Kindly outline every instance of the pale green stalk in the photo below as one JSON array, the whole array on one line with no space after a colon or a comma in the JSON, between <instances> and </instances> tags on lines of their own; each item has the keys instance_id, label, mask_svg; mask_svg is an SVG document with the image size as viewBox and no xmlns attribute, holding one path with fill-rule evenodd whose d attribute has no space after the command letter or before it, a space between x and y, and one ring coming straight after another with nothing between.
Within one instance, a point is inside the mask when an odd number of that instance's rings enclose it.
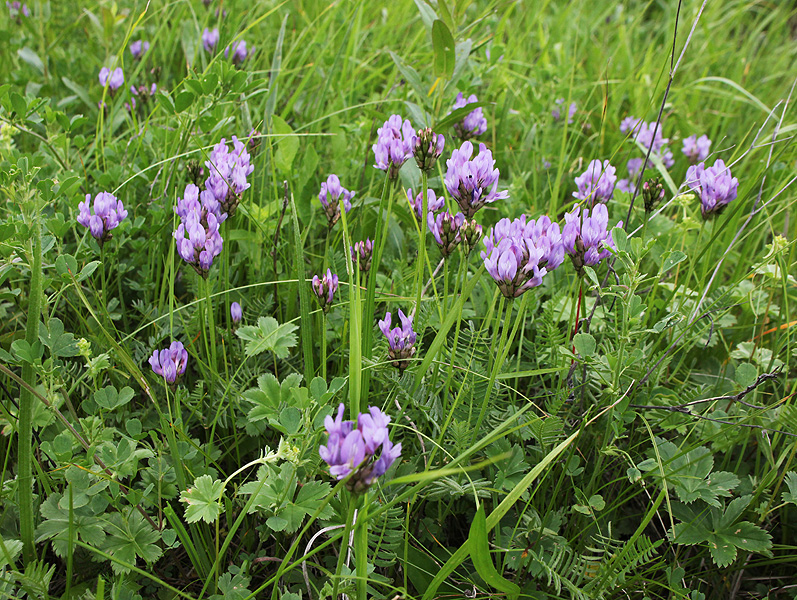
<instances>
[{"instance_id":1,"label":"pale green stalk","mask_svg":"<svg viewBox=\"0 0 797 600\"><path fill-rule=\"evenodd\" d=\"M424 282L424 266L426 258L426 236L427 230L426 217L428 210L427 186L427 170L422 170L422 183L421 187L422 199L422 207L420 223L420 234L417 265L416 280L417 289L416 298L416 315L420 312L421 299Z\"/></svg>"},{"instance_id":2,"label":"pale green stalk","mask_svg":"<svg viewBox=\"0 0 797 600\"><path fill-rule=\"evenodd\" d=\"M357 597L358 599L367 600L367 568L368 562L367 558L368 552L368 522L367 518L368 498L368 493L364 492L361 507L357 516L357 521L354 533L355 566Z\"/></svg>"}]
</instances>

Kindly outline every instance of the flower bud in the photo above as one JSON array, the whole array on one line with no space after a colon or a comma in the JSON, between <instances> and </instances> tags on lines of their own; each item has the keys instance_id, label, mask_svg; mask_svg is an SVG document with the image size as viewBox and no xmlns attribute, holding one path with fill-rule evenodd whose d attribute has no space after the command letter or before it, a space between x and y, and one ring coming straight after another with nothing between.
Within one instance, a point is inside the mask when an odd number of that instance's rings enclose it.
<instances>
[{"instance_id":1,"label":"flower bud","mask_svg":"<svg viewBox=\"0 0 797 600\"><path fill-rule=\"evenodd\" d=\"M423 171L431 171L437 160L441 155L445 144L445 137L441 134L435 134L429 127L418 130L417 135L413 139L413 154L419 169Z\"/></svg>"},{"instance_id":2,"label":"flower bud","mask_svg":"<svg viewBox=\"0 0 797 600\"><path fill-rule=\"evenodd\" d=\"M483 235L483 228L474 220L465 220L460 229L460 235L464 243L468 254L474 249L481 239Z\"/></svg>"},{"instance_id":3,"label":"flower bud","mask_svg":"<svg viewBox=\"0 0 797 600\"><path fill-rule=\"evenodd\" d=\"M665 191L660 179L661 178L654 178L644 182L642 186L642 194L645 211L648 213L652 211L655 207L665 196Z\"/></svg>"},{"instance_id":4,"label":"flower bud","mask_svg":"<svg viewBox=\"0 0 797 600\"><path fill-rule=\"evenodd\" d=\"M373 250L373 243L370 239L366 238L366 240L355 243L351 250L352 261L357 264L361 272L365 273L370 270Z\"/></svg>"}]
</instances>

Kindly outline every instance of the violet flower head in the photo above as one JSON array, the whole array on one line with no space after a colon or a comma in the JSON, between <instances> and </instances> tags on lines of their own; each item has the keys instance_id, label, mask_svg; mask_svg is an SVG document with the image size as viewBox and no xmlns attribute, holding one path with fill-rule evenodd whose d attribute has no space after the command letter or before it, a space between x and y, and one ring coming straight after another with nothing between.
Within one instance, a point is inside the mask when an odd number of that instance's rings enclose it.
<instances>
[{"instance_id":1,"label":"violet flower head","mask_svg":"<svg viewBox=\"0 0 797 600\"><path fill-rule=\"evenodd\" d=\"M328 176L327 180L321 184L321 188L318 197L324 211L327 217L330 230L341 217L340 206L341 199L343 202L344 208L347 214L352 208L351 200L356 193L343 188L337 175L333 174Z\"/></svg>"},{"instance_id":2,"label":"violet flower head","mask_svg":"<svg viewBox=\"0 0 797 600\"><path fill-rule=\"evenodd\" d=\"M481 255L488 273L492 276L504 296L511 299L518 297L528 290L541 284L544 276L559 266L564 261L564 251L560 229L558 223L554 223L545 215L536 220L527 221L526 214L512 221L506 218L500 220L484 237L483 241L485 248Z\"/></svg>"},{"instance_id":3,"label":"violet flower head","mask_svg":"<svg viewBox=\"0 0 797 600\"><path fill-rule=\"evenodd\" d=\"M585 172L580 176L574 179L579 191L573 193L574 197L580 200L589 200L590 205L597 203L605 203L612 198L615 185L617 180L616 173L616 169L606 160L602 162L597 159L590 162Z\"/></svg>"},{"instance_id":4,"label":"violet flower head","mask_svg":"<svg viewBox=\"0 0 797 600\"><path fill-rule=\"evenodd\" d=\"M219 206L211 193L206 190L202 192L200 201L199 188L193 184L187 184L183 198L179 199L175 211L180 217L181 221L173 235L176 241L177 251L181 258L192 266L203 278L207 278L208 272L212 265L213 259L221 253L223 245L223 239L220 234L219 227L221 220L218 213Z\"/></svg>"},{"instance_id":5,"label":"violet flower head","mask_svg":"<svg viewBox=\"0 0 797 600\"><path fill-rule=\"evenodd\" d=\"M334 295L339 286L338 276L332 273L328 267L326 274L320 279L316 274L312 280L312 289L324 313L328 313L332 305Z\"/></svg>"},{"instance_id":6,"label":"violet flower head","mask_svg":"<svg viewBox=\"0 0 797 600\"><path fill-rule=\"evenodd\" d=\"M100 247L112 237L111 230L116 228L129 213L124 209L123 203L109 192L101 192L95 196L93 203L93 215L91 209L91 195L87 194L84 201L78 204L79 214L76 220L80 224L88 228L92 236L99 241Z\"/></svg>"},{"instance_id":7,"label":"violet flower head","mask_svg":"<svg viewBox=\"0 0 797 600\"><path fill-rule=\"evenodd\" d=\"M319 455L330 467L330 474L339 480L345 478L357 469L345 487L352 492L362 492L368 489L375 479L385 474L388 469L401 455L401 443L393 445L389 438L388 426L391 419L376 407L369 407L368 412L358 414L357 423L343 419L345 408L341 403L335 418L327 416L324 423L328 434L327 444L319 447Z\"/></svg>"},{"instance_id":8,"label":"violet flower head","mask_svg":"<svg viewBox=\"0 0 797 600\"><path fill-rule=\"evenodd\" d=\"M159 351L155 350L149 359L149 363L154 373L161 376L170 384L175 384L185 371L187 366L188 354L182 343L175 341L168 348Z\"/></svg>"},{"instance_id":9,"label":"violet flower head","mask_svg":"<svg viewBox=\"0 0 797 600\"><path fill-rule=\"evenodd\" d=\"M99 77L99 82L104 87L107 85L111 94L115 93L124 83L124 74L121 67L117 67L112 72L108 67L104 67L100 70Z\"/></svg>"},{"instance_id":10,"label":"violet flower head","mask_svg":"<svg viewBox=\"0 0 797 600\"><path fill-rule=\"evenodd\" d=\"M480 106L467 114L464 119L453 126L456 135L461 141L465 141L483 134L487 128L487 121L483 114L483 110ZM478 102L477 96L473 94L465 98L461 92L457 95L451 111L456 110Z\"/></svg>"},{"instance_id":11,"label":"violet flower head","mask_svg":"<svg viewBox=\"0 0 797 600\"><path fill-rule=\"evenodd\" d=\"M13 2L6 1L6 5L9 10L9 17L13 20L15 20L18 25L21 24L21 16L27 17L26 18L30 16L30 12L26 4L21 3L17 0L11 1Z\"/></svg>"},{"instance_id":12,"label":"violet flower head","mask_svg":"<svg viewBox=\"0 0 797 600\"><path fill-rule=\"evenodd\" d=\"M134 59L139 59L149 50L150 46L150 42L143 40L138 40L131 43L129 47L130 52Z\"/></svg>"},{"instance_id":13,"label":"violet flower head","mask_svg":"<svg viewBox=\"0 0 797 600\"><path fill-rule=\"evenodd\" d=\"M585 265L594 266L612 254L608 248L616 248L613 241L608 225L608 210L605 205L599 204L590 209L586 209L576 206L573 211L565 214L566 223L562 231L562 239L565 251L570 257L577 272L581 276ZM622 227L622 220L615 226Z\"/></svg>"},{"instance_id":14,"label":"violet flower head","mask_svg":"<svg viewBox=\"0 0 797 600\"><path fill-rule=\"evenodd\" d=\"M445 145L445 137L441 134L436 134L428 127L417 131L417 135L413 136L413 152L418 168L423 171L431 171L442 153Z\"/></svg>"},{"instance_id":15,"label":"violet flower head","mask_svg":"<svg viewBox=\"0 0 797 600\"><path fill-rule=\"evenodd\" d=\"M479 209L486 204L501 199L505 199L509 196L507 191L497 192L499 171L495 166L491 151L483 144L479 144L479 155L472 159L473 147L471 142L465 141L460 148L453 151L451 156L446 163L447 169L444 182L449 193L457 202L465 217L472 218Z\"/></svg>"},{"instance_id":16,"label":"violet flower head","mask_svg":"<svg viewBox=\"0 0 797 600\"><path fill-rule=\"evenodd\" d=\"M696 135L692 135L683 140L683 153L693 165L706 160L710 152L710 148L712 143L710 139L705 135L700 136L699 139Z\"/></svg>"},{"instance_id":17,"label":"violet flower head","mask_svg":"<svg viewBox=\"0 0 797 600\"><path fill-rule=\"evenodd\" d=\"M203 31L202 36L202 44L205 51L210 52L214 51L218 43L220 38L219 29L217 28L210 29L206 27Z\"/></svg>"},{"instance_id":18,"label":"violet flower head","mask_svg":"<svg viewBox=\"0 0 797 600\"><path fill-rule=\"evenodd\" d=\"M243 314L241 305L237 302L232 302L230 308L230 312L232 321L235 326L241 323Z\"/></svg>"},{"instance_id":19,"label":"violet flower head","mask_svg":"<svg viewBox=\"0 0 797 600\"><path fill-rule=\"evenodd\" d=\"M704 219L709 219L722 213L727 205L737 197L738 187L738 179L732 176L731 172L722 159L717 159L712 167L705 168L703 161L687 170L687 186L700 195L701 203L701 212Z\"/></svg>"},{"instance_id":20,"label":"violet flower head","mask_svg":"<svg viewBox=\"0 0 797 600\"><path fill-rule=\"evenodd\" d=\"M358 267L361 272L365 273L370 270L373 250L373 243L368 237L366 240L357 242L350 249L352 260Z\"/></svg>"},{"instance_id":21,"label":"violet flower head","mask_svg":"<svg viewBox=\"0 0 797 600\"><path fill-rule=\"evenodd\" d=\"M375 157L376 168L388 172L390 179L397 179L399 171L404 162L412 156L414 152L416 133L409 120L402 120L400 115L394 113L377 131L377 143L372 146Z\"/></svg>"},{"instance_id":22,"label":"violet flower head","mask_svg":"<svg viewBox=\"0 0 797 600\"><path fill-rule=\"evenodd\" d=\"M627 163L628 179L619 179L615 188L616 189L631 194L633 194L636 188L636 182L640 171L645 160L641 158L635 158L629 160Z\"/></svg>"},{"instance_id":23,"label":"violet flower head","mask_svg":"<svg viewBox=\"0 0 797 600\"><path fill-rule=\"evenodd\" d=\"M208 177L205 182L206 192L210 193L220 206L219 216L221 222L229 216L234 216L242 193L252 185L247 182L247 177L253 172L254 167L251 163L251 157L246 144L239 140L236 136L232 136L233 149L231 151L224 137L214 148L205 164L208 170Z\"/></svg>"},{"instance_id":24,"label":"violet flower head","mask_svg":"<svg viewBox=\"0 0 797 600\"><path fill-rule=\"evenodd\" d=\"M673 153L666 147L670 139L664 138L662 132L663 124L655 122L646 122L640 119L633 117L627 117L622 122L620 126L621 132L631 135L631 139L635 142L639 142L645 151L650 150L652 155L660 159L665 167L669 169L674 165L674 158Z\"/></svg>"},{"instance_id":25,"label":"violet flower head","mask_svg":"<svg viewBox=\"0 0 797 600\"><path fill-rule=\"evenodd\" d=\"M407 196L415 216L419 223L423 223L424 219L422 214L423 210L423 204L422 191L415 195L411 187L407 191ZM438 197L433 190L429 188L427 191L427 213L431 212L435 212L443 208L445 202L443 196Z\"/></svg>"},{"instance_id":26,"label":"violet flower head","mask_svg":"<svg viewBox=\"0 0 797 600\"><path fill-rule=\"evenodd\" d=\"M432 234L444 258L446 258L451 255L456 247L462 240L460 233L460 229L464 224L466 220L463 214L459 213L452 215L448 212L442 212L436 216L431 212L427 212L427 225L429 230Z\"/></svg>"},{"instance_id":27,"label":"violet flower head","mask_svg":"<svg viewBox=\"0 0 797 600\"><path fill-rule=\"evenodd\" d=\"M386 337L388 342L388 355L393 365L401 371L405 370L409 366L411 358L415 355L416 351L415 344L417 336L412 327L413 316L407 316L399 309L398 314L401 325L391 329L392 319L391 313L387 312L384 319L379 321L378 324L380 329Z\"/></svg>"},{"instance_id":28,"label":"violet flower head","mask_svg":"<svg viewBox=\"0 0 797 600\"><path fill-rule=\"evenodd\" d=\"M560 98L555 101L556 106L552 109L551 113L555 121L558 121L561 117L561 112L560 107L564 105L565 100L564 98ZM577 104L573 101L568 108L568 124L572 124L574 120L573 118L577 110Z\"/></svg>"},{"instance_id":29,"label":"violet flower head","mask_svg":"<svg viewBox=\"0 0 797 600\"><path fill-rule=\"evenodd\" d=\"M245 40L240 40L233 43L232 45L227 47L224 54L225 58L229 58L230 51L232 51L232 62L236 65L240 65L249 57L254 53L255 49L254 47L247 49L247 45Z\"/></svg>"}]
</instances>

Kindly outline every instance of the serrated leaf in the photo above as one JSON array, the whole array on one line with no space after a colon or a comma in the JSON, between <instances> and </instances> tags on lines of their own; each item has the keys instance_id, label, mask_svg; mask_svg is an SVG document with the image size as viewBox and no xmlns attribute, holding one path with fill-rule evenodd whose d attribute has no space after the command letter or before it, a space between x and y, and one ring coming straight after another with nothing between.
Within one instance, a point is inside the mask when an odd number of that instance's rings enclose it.
<instances>
[{"instance_id":1,"label":"serrated leaf","mask_svg":"<svg viewBox=\"0 0 797 600\"><path fill-rule=\"evenodd\" d=\"M21 541L13 539L5 539L0 535L0 570L10 565L13 565L23 548L23 544Z\"/></svg>"},{"instance_id":2,"label":"serrated leaf","mask_svg":"<svg viewBox=\"0 0 797 600\"><path fill-rule=\"evenodd\" d=\"M59 505L63 497L61 493L52 493L42 504L39 510L44 519L36 530L37 542L49 540L56 555L64 558L70 550L68 542L70 522L74 538L92 546L99 547L105 540L104 522L95 515L90 505L88 505L73 509L70 516L67 499L67 508L61 508Z\"/></svg>"},{"instance_id":3,"label":"serrated leaf","mask_svg":"<svg viewBox=\"0 0 797 600\"><path fill-rule=\"evenodd\" d=\"M783 492L782 496L783 502L790 503L797 505L797 472L787 472L785 476L784 481L789 489Z\"/></svg>"},{"instance_id":4,"label":"serrated leaf","mask_svg":"<svg viewBox=\"0 0 797 600\"><path fill-rule=\"evenodd\" d=\"M101 548L110 555L127 564L135 565L137 558L143 559L146 563L151 564L158 560L162 554L162 550L158 545L162 535L148 523L139 512L134 510L126 517L119 513L113 513L108 517L106 526L107 536ZM115 573L126 573L130 570L116 562L112 562L112 568Z\"/></svg>"},{"instance_id":5,"label":"serrated leaf","mask_svg":"<svg viewBox=\"0 0 797 600\"><path fill-rule=\"evenodd\" d=\"M279 324L277 320L272 317L260 317L256 326L250 326L240 327L236 332L237 336L247 342L245 349L246 357L256 356L266 351L272 351L279 358L284 358L289 354L289 349L297 345L297 337L293 332L299 328L292 323Z\"/></svg>"},{"instance_id":6,"label":"serrated leaf","mask_svg":"<svg viewBox=\"0 0 797 600\"><path fill-rule=\"evenodd\" d=\"M213 523L219 517L221 510L220 498L224 488L223 482L214 479L209 475L202 475L194 481L194 485L181 493L180 499L187 504L185 516L187 522L191 523L202 520L208 523Z\"/></svg>"},{"instance_id":7,"label":"serrated leaf","mask_svg":"<svg viewBox=\"0 0 797 600\"><path fill-rule=\"evenodd\" d=\"M39 338L44 345L48 347L53 357L70 357L77 356L79 352L76 341L73 334L64 332L64 324L57 318L51 318L46 328L43 323L39 323Z\"/></svg>"}]
</instances>

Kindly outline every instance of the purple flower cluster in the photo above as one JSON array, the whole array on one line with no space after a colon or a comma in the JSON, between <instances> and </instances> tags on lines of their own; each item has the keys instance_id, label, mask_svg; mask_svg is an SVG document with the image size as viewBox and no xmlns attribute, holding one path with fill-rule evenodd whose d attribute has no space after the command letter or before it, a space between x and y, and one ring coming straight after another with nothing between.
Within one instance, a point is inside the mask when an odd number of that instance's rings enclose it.
<instances>
[{"instance_id":1,"label":"purple flower cluster","mask_svg":"<svg viewBox=\"0 0 797 600\"><path fill-rule=\"evenodd\" d=\"M21 4L18 0L11 1L13 2L6 1L6 5L9 10L9 17L13 20L15 20L17 24L21 24L21 16L28 17L30 16L30 12L26 4L24 3Z\"/></svg>"},{"instance_id":2,"label":"purple flower cluster","mask_svg":"<svg viewBox=\"0 0 797 600\"><path fill-rule=\"evenodd\" d=\"M629 159L627 163L628 178L621 179L617 182L616 189L631 194L633 194L636 188L636 182L643 165L644 159L640 158Z\"/></svg>"},{"instance_id":3,"label":"purple flower cluster","mask_svg":"<svg viewBox=\"0 0 797 600\"><path fill-rule=\"evenodd\" d=\"M242 320L243 314L241 305L237 302L232 302L230 308L230 314L234 325L238 325Z\"/></svg>"},{"instance_id":4,"label":"purple flower cluster","mask_svg":"<svg viewBox=\"0 0 797 600\"><path fill-rule=\"evenodd\" d=\"M415 216L419 223L423 222L423 213L422 190L415 196L411 187L407 191L407 196ZM432 189L427 189L427 212L435 212L443 208L445 203L443 195L438 197Z\"/></svg>"},{"instance_id":5,"label":"purple flower cluster","mask_svg":"<svg viewBox=\"0 0 797 600\"><path fill-rule=\"evenodd\" d=\"M462 240L461 234L460 230L466 221L465 217L460 211L454 215L445 211L435 216L430 210L427 214L427 225L435 240L443 256L447 257L451 255L456 247Z\"/></svg>"},{"instance_id":6,"label":"purple flower cluster","mask_svg":"<svg viewBox=\"0 0 797 600\"><path fill-rule=\"evenodd\" d=\"M565 252L569 255L578 274L582 274L584 265L592 266L596 265L611 254L608 248L615 248L611 233L608 228L608 208L602 204L597 204L591 210L575 206L574 210L564 215L566 223L562 231L562 240ZM622 220L615 226L622 227Z\"/></svg>"},{"instance_id":7,"label":"purple flower cluster","mask_svg":"<svg viewBox=\"0 0 797 600\"><path fill-rule=\"evenodd\" d=\"M495 166L491 151L482 143L479 147L479 154L471 160L473 152L473 146L471 142L465 141L460 148L453 151L451 158L447 160L447 170L444 180L445 185L449 193L456 201L460 207L465 217L472 218L481 207L496 200L508 198L508 191L497 192L499 171Z\"/></svg>"},{"instance_id":8,"label":"purple flower cluster","mask_svg":"<svg viewBox=\"0 0 797 600\"><path fill-rule=\"evenodd\" d=\"M330 467L330 474L340 481L358 469L346 487L353 492L361 492L367 490L375 479L385 474L389 468L401 455L401 443L393 445L389 438L388 425L392 419L376 407L369 407L368 413L359 413L356 423L343 419L345 408L341 402L336 418L327 415L324 422L328 435L327 445L318 447L320 456Z\"/></svg>"},{"instance_id":9,"label":"purple flower cluster","mask_svg":"<svg viewBox=\"0 0 797 600\"><path fill-rule=\"evenodd\" d=\"M663 137L662 130L662 125L655 122L646 122L629 115L622 121L620 127L620 132L628 134L632 134L634 142L638 141L646 151L652 148L651 153L660 159L665 167L669 169L674 165L674 160L673 153L669 150L667 146L669 139Z\"/></svg>"},{"instance_id":10,"label":"purple flower cluster","mask_svg":"<svg viewBox=\"0 0 797 600\"><path fill-rule=\"evenodd\" d=\"M214 51L219 41L220 37L219 29L217 28L210 29L206 27L202 34L202 44L205 51L210 52Z\"/></svg>"},{"instance_id":11,"label":"purple flower cluster","mask_svg":"<svg viewBox=\"0 0 797 600\"><path fill-rule=\"evenodd\" d=\"M388 342L388 354L393 365L402 371L408 367L411 359L416 352L415 344L417 336L412 327L413 321L413 316L406 316L399 308L398 315L402 326L391 329L392 319L391 313L387 312L384 319L379 321L378 324L380 329L386 337Z\"/></svg>"},{"instance_id":12,"label":"purple flower cluster","mask_svg":"<svg viewBox=\"0 0 797 600\"><path fill-rule=\"evenodd\" d=\"M149 359L149 363L154 373L161 376L170 384L174 384L185 372L188 358L188 354L182 343L175 341L168 348L159 351L155 350Z\"/></svg>"},{"instance_id":13,"label":"purple flower cluster","mask_svg":"<svg viewBox=\"0 0 797 600\"><path fill-rule=\"evenodd\" d=\"M131 94L130 103L125 103L126 108L131 111L137 108L137 107L146 105L150 98L154 97L157 91L157 83L152 83L149 87L142 85L137 87L131 85L130 90ZM137 102L137 97L138 99L141 102Z\"/></svg>"},{"instance_id":14,"label":"purple flower cluster","mask_svg":"<svg viewBox=\"0 0 797 600\"><path fill-rule=\"evenodd\" d=\"M330 229L334 226L341 216L340 202L343 201L344 208L347 214L352 208L351 200L354 196L356 192L343 188L337 175L331 173L325 182L322 182L320 191L318 195L319 200L327 217Z\"/></svg>"},{"instance_id":15,"label":"purple flower cluster","mask_svg":"<svg viewBox=\"0 0 797 600\"><path fill-rule=\"evenodd\" d=\"M413 156L416 134L409 120L403 120L399 114L393 114L377 131L377 143L372 146L375 157L376 168L388 172L391 180L397 178L399 170L406 160Z\"/></svg>"},{"instance_id":16,"label":"purple flower cluster","mask_svg":"<svg viewBox=\"0 0 797 600\"><path fill-rule=\"evenodd\" d=\"M138 40L131 43L129 47L130 52L134 59L139 59L149 50L150 46L150 41Z\"/></svg>"},{"instance_id":17,"label":"purple flower cluster","mask_svg":"<svg viewBox=\"0 0 797 600\"><path fill-rule=\"evenodd\" d=\"M722 159L717 159L712 167L706 168L703 162L690 167L687 171L686 182L687 187L699 194L701 199L701 212L705 220L720 214L730 202L737 198L738 178L732 177L731 172Z\"/></svg>"},{"instance_id":18,"label":"purple flower cluster","mask_svg":"<svg viewBox=\"0 0 797 600\"><path fill-rule=\"evenodd\" d=\"M423 171L431 171L442 153L445 145L445 137L441 134L436 134L429 128L418 130L417 135L413 137L413 152L418 168Z\"/></svg>"},{"instance_id":19,"label":"purple flower cluster","mask_svg":"<svg viewBox=\"0 0 797 600\"><path fill-rule=\"evenodd\" d=\"M112 194L108 192L101 192L94 197L93 207L94 215L91 211L91 195L87 194L84 201L78 204L79 212L76 222L88 228L91 234L101 245L112 237L111 230L116 228L129 213L124 209L123 203Z\"/></svg>"},{"instance_id":20,"label":"purple flower cluster","mask_svg":"<svg viewBox=\"0 0 797 600\"><path fill-rule=\"evenodd\" d=\"M326 274L320 279L316 274L312 280L312 289L324 313L326 313L330 310L333 300L334 295L339 286L338 276L332 273L328 267Z\"/></svg>"},{"instance_id":21,"label":"purple flower cluster","mask_svg":"<svg viewBox=\"0 0 797 600\"><path fill-rule=\"evenodd\" d=\"M698 138L696 135L692 135L683 140L683 146L682 150L684 155L688 158L692 165L705 161L709 154L712 141L705 135L703 135Z\"/></svg>"},{"instance_id":22,"label":"purple flower cluster","mask_svg":"<svg viewBox=\"0 0 797 600\"><path fill-rule=\"evenodd\" d=\"M246 144L240 141L236 136L232 136L233 150L229 148L224 138L215 146L205 164L208 169L208 177L205 182L206 191L211 193L220 206L220 221L225 220L228 215L233 216L240 201L240 195L252 185L247 182L247 178L254 170Z\"/></svg>"},{"instance_id":23,"label":"purple flower cluster","mask_svg":"<svg viewBox=\"0 0 797 600\"><path fill-rule=\"evenodd\" d=\"M174 233L178 253L182 259L189 263L202 277L207 278L208 272L212 265L213 259L221 253L223 245L223 239L219 231L219 227L222 220L219 216L220 208L212 193L205 189L201 194L201 202L199 188L193 184L187 184L183 198L179 199L175 210L181 220L180 224Z\"/></svg>"},{"instance_id":24,"label":"purple flower cluster","mask_svg":"<svg viewBox=\"0 0 797 600\"><path fill-rule=\"evenodd\" d=\"M555 121L558 121L561 117L561 112L560 108L564 105L565 99L564 98L560 98L555 101L556 106L551 112L552 115ZM577 110L577 104L573 101L568 108L568 124L573 124L573 118Z\"/></svg>"},{"instance_id":25,"label":"purple flower cluster","mask_svg":"<svg viewBox=\"0 0 797 600\"><path fill-rule=\"evenodd\" d=\"M608 160L601 161L596 159L590 162L585 172L580 176L574 179L579 191L573 193L574 197L580 200L589 200L589 204L593 205L597 203L606 202L612 198L615 184L617 180L616 173L616 169L610 164Z\"/></svg>"},{"instance_id":26,"label":"purple flower cluster","mask_svg":"<svg viewBox=\"0 0 797 600\"><path fill-rule=\"evenodd\" d=\"M461 141L465 141L483 134L487 128L487 122L481 106L468 113L462 121L457 123L453 127L456 135ZM461 92L457 95L451 111L456 110L478 102L477 96L473 94L465 98Z\"/></svg>"},{"instance_id":27,"label":"purple flower cluster","mask_svg":"<svg viewBox=\"0 0 797 600\"><path fill-rule=\"evenodd\" d=\"M236 65L240 65L249 57L253 55L255 51L254 47L247 49L247 44L245 40L239 40L227 47L224 54L227 59L229 56L230 52L232 52L232 62Z\"/></svg>"},{"instance_id":28,"label":"purple flower cluster","mask_svg":"<svg viewBox=\"0 0 797 600\"><path fill-rule=\"evenodd\" d=\"M554 223L546 216L527 222L526 215L520 217L511 222L508 218L501 219L484 237L483 242L486 248L481 255L488 273L493 277L503 295L508 298L516 298L528 290L541 284L543 276L558 267L564 261L564 251L559 223Z\"/></svg>"},{"instance_id":29,"label":"purple flower cluster","mask_svg":"<svg viewBox=\"0 0 797 600\"><path fill-rule=\"evenodd\" d=\"M115 93L124 83L124 74L121 67L117 67L112 72L108 67L104 67L100 70L99 77L99 82L104 87L107 85L111 94Z\"/></svg>"},{"instance_id":30,"label":"purple flower cluster","mask_svg":"<svg viewBox=\"0 0 797 600\"><path fill-rule=\"evenodd\" d=\"M368 237L366 240L356 242L350 249L352 259L353 263L357 265L360 271L364 273L370 271L373 249L373 243Z\"/></svg>"}]
</instances>

